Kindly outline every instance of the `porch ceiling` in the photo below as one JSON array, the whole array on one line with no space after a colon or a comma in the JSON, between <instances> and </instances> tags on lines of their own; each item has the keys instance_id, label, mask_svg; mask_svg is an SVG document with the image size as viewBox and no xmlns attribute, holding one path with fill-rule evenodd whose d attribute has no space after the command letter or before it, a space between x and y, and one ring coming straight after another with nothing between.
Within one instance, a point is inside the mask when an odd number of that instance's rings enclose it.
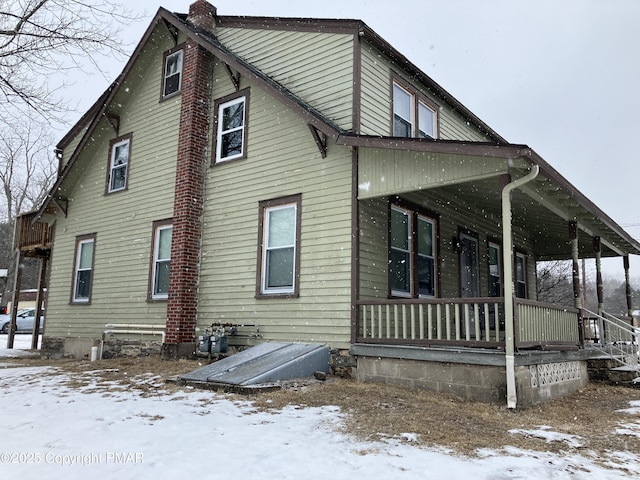
<instances>
[{"instance_id":1,"label":"porch ceiling","mask_svg":"<svg viewBox=\"0 0 640 480\"><path fill-rule=\"evenodd\" d=\"M640 243L631 236L563 177L534 151L525 145L488 145L483 143L412 139L369 138L361 136L350 138L351 144L359 147L359 199L403 194L428 190L444 201L472 210L471 214L490 216L501 225L501 193L506 181L526 175L534 164L540 166L540 173L536 179L513 191L512 196L512 219L514 228L521 230L534 244L536 258L541 260L570 259L569 221L578 222L579 257L595 257L593 239L600 236L602 257L640 255Z\"/></svg>"},{"instance_id":2,"label":"porch ceiling","mask_svg":"<svg viewBox=\"0 0 640 480\"><path fill-rule=\"evenodd\" d=\"M587 258L595 256L593 242L596 235L601 238L602 257L608 257L640 253L638 246L625 232L606 216L602 217L591 211L588 205L583 205L575 195L545 176L541 174L537 179L512 193L512 217L513 227L528 234L534 245L536 258L540 260L562 260L571 258L571 249L569 237L569 221L576 221L578 225L579 255ZM436 188L433 193L444 199L454 199L465 205L473 205L474 210L495 217L500 223L501 217L501 195L503 184L501 177L496 177Z\"/></svg>"}]
</instances>

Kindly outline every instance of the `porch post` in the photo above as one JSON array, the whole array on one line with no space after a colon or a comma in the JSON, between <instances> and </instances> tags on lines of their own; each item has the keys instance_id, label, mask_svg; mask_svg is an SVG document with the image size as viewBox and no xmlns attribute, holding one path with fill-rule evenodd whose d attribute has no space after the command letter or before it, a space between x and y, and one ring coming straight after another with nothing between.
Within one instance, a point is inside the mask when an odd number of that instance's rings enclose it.
<instances>
[{"instance_id":1,"label":"porch post","mask_svg":"<svg viewBox=\"0 0 640 480\"><path fill-rule=\"evenodd\" d=\"M569 236L571 244L572 256L573 289L574 293L574 306L577 310L582 308L581 284L580 279L579 259L578 240L577 222L573 221L569 221Z\"/></svg>"},{"instance_id":2,"label":"porch post","mask_svg":"<svg viewBox=\"0 0 640 480\"><path fill-rule=\"evenodd\" d=\"M46 283L46 279L49 257L45 256L41 258L40 271L36 300L36 304L34 320L34 325L32 335L31 349L38 349L38 343L40 324L41 321L39 312L41 312L44 299L44 290Z\"/></svg>"},{"instance_id":3,"label":"porch post","mask_svg":"<svg viewBox=\"0 0 640 480\"><path fill-rule=\"evenodd\" d=\"M22 268L20 268L23 258L22 252L16 249L15 255L16 261L14 275L14 287L12 301L11 315L9 333L7 340L7 349L14 349L14 340L16 328L17 315L19 300L21 285L21 280Z\"/></svg>"},{"instance_id":4,"label":"porch post","mask_svg":"<svg viewBox=\"0 0 640 480\"><path fill-rule=\"evenodd\" d=\"M595 254L596 266L596 278L597 300L598 304L597 311L600 316L604 312L603 293L603 281L601 267L601 241L600 237L594 237L593 242L593 246Z\"/></svg>"},{"instance_id":5,"label":"porch post","mask_svg":"<svg viewBox=\"0 0 640 480\"><path fill-rule=\"evenodd\" d=\"M504 271L504 294L505 316L505 358L507 393L507 408L515 409L517 405L517 396L515 378L515 358L514 315L514 291L515 293L513 270L513 245L512 230L511 191L535 179L539 173L539 165L533 165L530 172L526 175L504 186L502 193L502 215Z\"/></svg>"},{"instance_id":6,"label":"porch post","mask_svg":"<svg viewBox=\"0 0 640 480\"><path fill-rule=\"evenodd\" d=\"M625 273L626 295L627 311L628 317L632 317L633 313L632 300L632 294L630 281L629 268L630 270L629 256L625 255L623 258L624 269Z\"/></svg>"},{"instance_id":7,"label":"porch post","mask_svg":"<svg viewBox=\"0 0 640 480\"><path fill-rule=\"evenodd\" d=\"M583 306L581 290L579 259L578 230L576 221L569 221L569 236L571 244L572 256L573 289L574 291L574 306L579 311L578 316L578 330L579 344L581 348L584 347L585 339L584 331L583 314L582 310Z\"/></svg>"}]
</instances>

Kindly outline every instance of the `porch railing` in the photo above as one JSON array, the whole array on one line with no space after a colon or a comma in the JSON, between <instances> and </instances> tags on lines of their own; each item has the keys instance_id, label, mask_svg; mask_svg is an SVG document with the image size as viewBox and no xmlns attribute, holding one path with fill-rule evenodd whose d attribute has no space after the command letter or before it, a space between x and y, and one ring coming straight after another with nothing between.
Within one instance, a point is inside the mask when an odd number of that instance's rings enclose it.
<instances>
[{"instance_id":1,"label":"porch railing","mask_svg":"<svg viewBox=\"0 0 640 480\"><path fill-rule=\"evenodd\" d=\"M580 314L579 310L560 306L515 298L515 316L516 346L521 348L534 347L573 346L578 347L580 343L579 326L578 320Z\"/></svg>"},{"instance_id":2,"label":"porch railing","mask_svg":"<svg viewBox=\"0 0 640 480\"><path fill-rule=\"evenodd\" d=\"M364 300L358 301L359 315L358 336L360 341L371 343L412 343L426 345L449 344L469 345L473 346L478 345L498 347L504 338L504 298L474 298L472 299L404 299Z\"/></svg>"},{"instance_id":3,"label":"porch railing","mask_svg":"<svg viewBox=\"0 0 640 480\"><path fill-rule=\"evenodd\" d=\"M505 326L504 297L476 297L472 298L427 299L371 299L358 301L357 341L363 343L380 343L430 345L453 345L504 349ZM542 303L516 299L515 305L514 330L516 348L559 346L577 347L579 343L578 310L568 309Z\"/></svg>"}]
</instances>

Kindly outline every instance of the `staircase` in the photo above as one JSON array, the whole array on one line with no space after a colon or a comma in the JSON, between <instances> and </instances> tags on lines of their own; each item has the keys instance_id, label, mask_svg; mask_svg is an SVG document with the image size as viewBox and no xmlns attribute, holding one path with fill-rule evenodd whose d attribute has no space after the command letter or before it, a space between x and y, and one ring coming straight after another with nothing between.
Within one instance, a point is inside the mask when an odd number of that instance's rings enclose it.
<instances>
[{"instance_id":1,"label":"staircase","mask_svg":"<svg viewBox=\"0 0 640 480\"><path fill-rule=\"evenodd\" d=\"M588 322L593 334L593 343L586 343L584 347L599 352L588 361L590 377L594 379L605 380L618 384L625 384L640 386L639 344L640 336L640 329L634 327L628 323L616 317L605 312L599 314L585 309L584 312L589 315Z\"/></svg>"}]
</instances>

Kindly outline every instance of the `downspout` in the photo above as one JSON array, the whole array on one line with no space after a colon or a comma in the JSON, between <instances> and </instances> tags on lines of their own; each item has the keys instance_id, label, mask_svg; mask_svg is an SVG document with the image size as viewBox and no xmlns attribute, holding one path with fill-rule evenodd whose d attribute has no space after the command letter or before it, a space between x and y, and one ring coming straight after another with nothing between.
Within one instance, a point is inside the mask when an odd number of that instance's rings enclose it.
<instances>
[{"instance_id":1,"label":"downspout","mask_svg":"<svg viewBox=\"0 0 640 480\"><path fill-rule=\"evenodd\" d=\"M515 368L514 353L515 349L514 334L514 295L513 262L512 216L511 207L511 192L536 178L540 170L538 165L533 165L530 172L526 175L506 185L502 191L502 222L504 249L503 247L504 263L504 279L505 329L505 351L507 394L507 407L515 410L517 403L515 376Z\"/></svg>"}]
</instances>

